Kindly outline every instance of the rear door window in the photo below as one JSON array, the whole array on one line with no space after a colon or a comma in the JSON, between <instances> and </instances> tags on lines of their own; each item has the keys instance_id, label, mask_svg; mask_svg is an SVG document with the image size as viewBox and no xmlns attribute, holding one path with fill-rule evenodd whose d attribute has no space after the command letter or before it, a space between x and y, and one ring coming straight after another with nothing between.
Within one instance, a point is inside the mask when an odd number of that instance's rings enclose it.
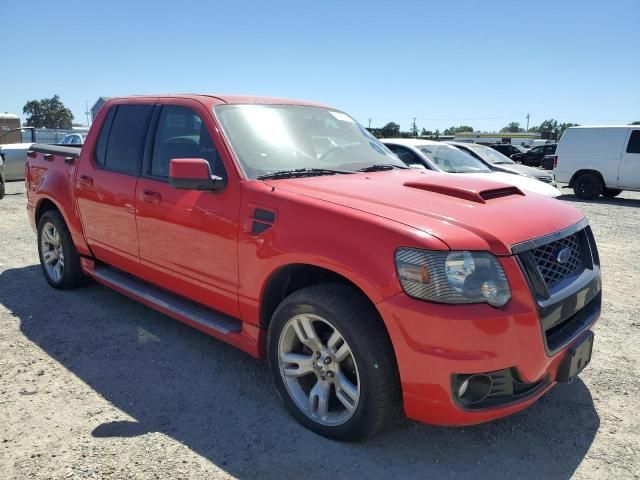
<instances>
[{"instance_id":1,"label":"rear door window","mask_svg":"<svg viewBox=\"0 0 640 480\"><path fill-rule=\"evenodd\" d=\"M634 130L631 134L629 140L626 151L627 153L631 153L640 154L640 130Z\"/></svg>"},{"instance_id":2,"label":"rear door window","mask_svg":"<svg viewBox=\"0 0 640 480\"><path fill-rule=\"evenodd\" d=\"M149 122L153 109L153 105L118 105L116 109L110 128L102 165L106 169L121 173L136 175L140 173L144 148ZM100 158L100 152L102 133L97 146L97 158ZM108 126L106 121L103 130Z\"/></svg>"}]
</instances>

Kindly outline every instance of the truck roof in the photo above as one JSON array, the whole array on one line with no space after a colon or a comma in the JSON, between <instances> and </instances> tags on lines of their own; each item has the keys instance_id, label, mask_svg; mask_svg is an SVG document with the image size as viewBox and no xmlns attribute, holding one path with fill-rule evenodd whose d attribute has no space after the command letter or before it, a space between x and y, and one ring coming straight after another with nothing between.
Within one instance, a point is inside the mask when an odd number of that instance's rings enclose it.
<instances>
[{"instance_id":1,"label":"truck roof","mask_svg":"<svg viewBox=\"0 0 640 480\"><path fill-rule=\"evenodd\" d=\"M110 97L109 102L121 100L143 98L184 98L216 104L222 103L229 104L270 104L312 106L327 108L333 108L324 104L302 100L263 96L241 95L213 94L176 93L170 94L142 95L136 95L120 97Z\"/></svg>"}]
</instances>

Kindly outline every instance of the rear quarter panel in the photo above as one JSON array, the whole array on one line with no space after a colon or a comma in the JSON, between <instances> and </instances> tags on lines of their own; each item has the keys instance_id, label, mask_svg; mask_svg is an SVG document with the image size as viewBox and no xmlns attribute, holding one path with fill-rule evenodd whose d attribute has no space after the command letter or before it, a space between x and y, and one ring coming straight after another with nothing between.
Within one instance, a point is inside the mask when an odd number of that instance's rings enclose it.
<instances>
[{"instance_id":1,"label":"rear quarter panel","mask_svg":"<svg viewBox=\"0 0 640 480\"><path fill-rule=\"evenodd\" d=\"M57 155L53 156L51 160L44 160L43 154L37 153L36 158L28 158L25 169L27 189L27 207L32 225L36 228L36 214L46 200L52 202L61 213L69 229L76 247L81 255L91 255L86 244L76 206L74 191L76 165L80 158L76 159L73 164L65 163L64 157Z\"/></svg>"}]
</instances>

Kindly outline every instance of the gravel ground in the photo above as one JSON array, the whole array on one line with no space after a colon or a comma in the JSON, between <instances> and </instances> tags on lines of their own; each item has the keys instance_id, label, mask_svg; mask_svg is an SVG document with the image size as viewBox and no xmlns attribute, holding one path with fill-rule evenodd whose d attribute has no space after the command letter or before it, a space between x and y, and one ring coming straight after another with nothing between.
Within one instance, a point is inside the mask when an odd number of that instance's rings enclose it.
<instances>
[{"instance_id":1,"label":"gravel ground","mask_svg":"<svg viewBox=\"0 0 640 480\"><path fill-rule=\"evenodd\" d=\"M640 478L640 392L639 383L640 349L639 291L640 194L624 192L618 199L589 203L579 202L570 194L560 200L573 203L589 217L599 244L604 273L604 309L596 333L593 362L575 383L559 386L523 413L488 424L465 428L440 428L399 420L386 432L363 444L344 444L326 440L303 429L290 419L279 402L264 365L238 351L96 284L65 293L48 288L38 265L35 238L26 218L23 183L12 183L0 209L0 479L27 478L262 478L475 478Z\"/></svg>"}]
</instances>

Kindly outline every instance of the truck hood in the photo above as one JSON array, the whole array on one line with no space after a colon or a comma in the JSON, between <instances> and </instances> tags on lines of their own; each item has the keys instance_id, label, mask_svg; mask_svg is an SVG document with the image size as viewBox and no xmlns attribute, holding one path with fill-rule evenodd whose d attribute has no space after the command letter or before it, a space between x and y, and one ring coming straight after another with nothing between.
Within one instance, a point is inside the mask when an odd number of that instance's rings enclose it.
<instances>
[{"instance_id":1,"label":"truck hood","mask_svg":"<svg viewBox=\"0 0 640 480\"><path fill-rule=\"evenodd\" d=\"M510 255L512 245L558 231L577 223L584 218L581 212L565 203L533 193L523 191L511 185L484 179L412 169L376 172L265 181L269 186L304 196L354 209L406 225L438 238L453 250L488 250L497 255Z\"/></svg>"},{"instance_id":2,"label":"truck hood","mask_svg":"<svg viewBox=\"0 0 640 480\"><path fill-rule=\"evenodd\" d=\"M560 196L561 192L556 188L550 185L535 179L515 174L500 172L491 172L489 173L461 173L455 175L461 175L473 178L485 179L502 182L511 185L515 186L524 191L531 192L553 198Z\"/></svg>"}]
</instances>

